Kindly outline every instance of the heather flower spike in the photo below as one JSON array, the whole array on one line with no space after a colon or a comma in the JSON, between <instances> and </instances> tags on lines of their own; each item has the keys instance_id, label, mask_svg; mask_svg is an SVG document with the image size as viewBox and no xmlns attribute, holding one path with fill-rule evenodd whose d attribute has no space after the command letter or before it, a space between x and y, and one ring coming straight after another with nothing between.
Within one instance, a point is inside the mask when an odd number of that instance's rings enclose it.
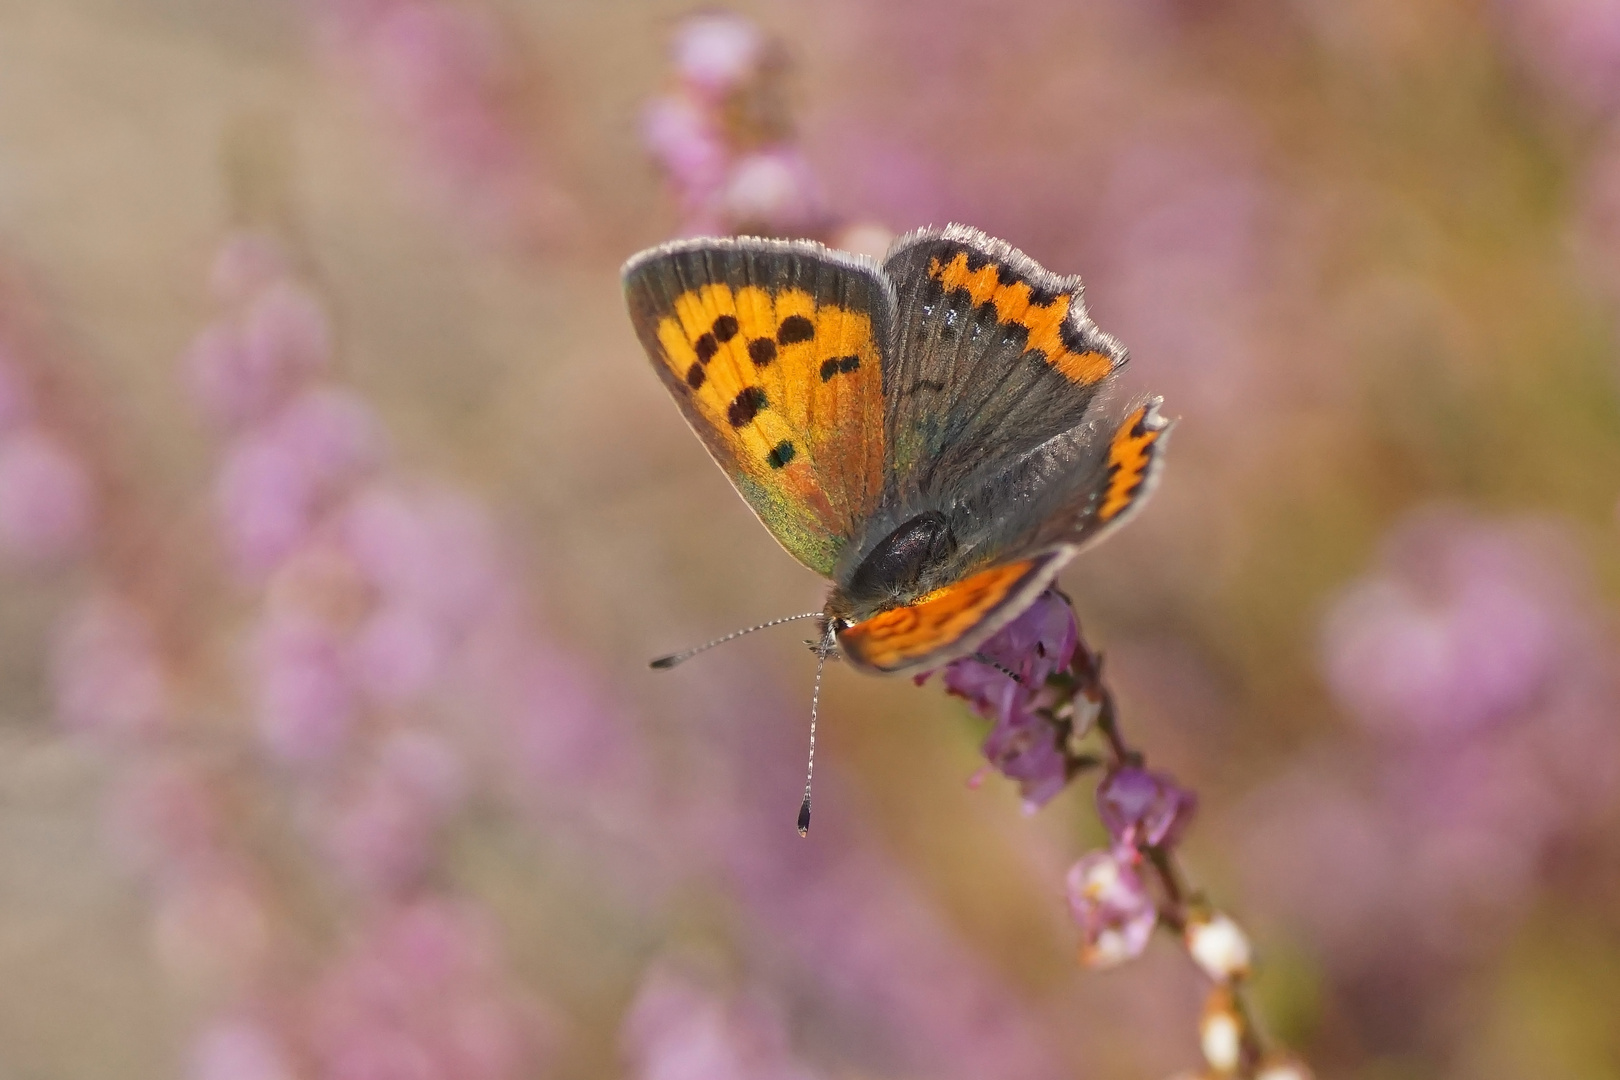
<instances>
[{"instance_id":1,"label":"heather flower spike","mask_svg":"<svg viewBox=\"0 0 1620 1080\"><path fill-rule=\"evenodd\" d=\"M1048 800L1083 770L1107 763L1095 794L1095 806L1112 846L1085 855L1071 867L1066 880L1067 900L1081 939L1078 958L1085 967L1106 969L1141 955L1158 925L1176 932L1193 963L1216 985L1200 1025L1200 1041L1208 1066L1204 1076L1273 1076L1278 1080L1309 1076L1291 1057L1265 1057L1267 1072L1255 1073L1265 1051L1248 1018L1240 987L1252 964L1250 942L1233 918L1211 909L1186 884L1174 852L1196 809L1197 797L1165 773L1150 770L1121 733L1112 695L1101 679L1101 659L1082 642L1068 600L1053 589L972 655L950 664L945 671L946 687L993 724L983 748L988 764L1018 783L1031 810ZM1095 728L1102 747L1083 749Z\"/></svg>"}]
</instances>

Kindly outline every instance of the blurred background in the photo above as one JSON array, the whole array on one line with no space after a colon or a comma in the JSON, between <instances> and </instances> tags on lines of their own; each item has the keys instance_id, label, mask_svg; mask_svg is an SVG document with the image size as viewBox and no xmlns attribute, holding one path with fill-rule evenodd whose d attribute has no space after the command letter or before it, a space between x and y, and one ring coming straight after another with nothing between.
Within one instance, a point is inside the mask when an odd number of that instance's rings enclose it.
<instances>
[{"instance_id":1,"label":"blurred background","mask_svg":"<svg viewBox=\"0 0 1620 1080\"><path fill-rule=\"evenodd\" d=\"M1086 282L1092 314L1133 352L1126 379L1180 417L1164 485L1144 515L1064 576L1091 644L1105 652L1130 737L1202 798L1185 863L1256 941L1261 1022L1327 1078L1620 1077L1620 553L1620 326L1620 5L1607 0L913 0L738 3L728 14L631 0L0 0L0 1077L386 1080L1166 1077L1197 1066L1201 980L1169 937L1115 971L1081 971L1062 892L1065 867L1104 840L1085 779L1032 815L1001 776L973 785L985 727L937 687L829 672L814 833L794 835L812 663L788 627L655 675L646 659L762 619L819 607L822 585L779 550L699 447L648 367L623 314L616 269L635 250L683 233L802 234L877 253L898 230L963 220Z\"/></svg>"}]
</instances>

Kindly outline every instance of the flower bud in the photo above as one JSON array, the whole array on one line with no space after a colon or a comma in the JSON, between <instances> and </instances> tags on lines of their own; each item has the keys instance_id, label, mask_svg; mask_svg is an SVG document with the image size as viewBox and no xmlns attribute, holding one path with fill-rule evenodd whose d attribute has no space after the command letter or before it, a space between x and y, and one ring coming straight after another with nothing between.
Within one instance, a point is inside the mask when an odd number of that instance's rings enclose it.
<instances>
[{"instance_id":1,"label":"flower bud","mask_svg":"<svg viewBox=\"0 0 1620 1080\"><path fill-rule=\"evenodd\" d=\"M1235 1073L1241 1063L1243 1040L1243 1022L1230 991L1222 987L1216 989L1207 1002L1199 1027L1200 1045L1205 1059L1217 1074Z\"/></svg>"},{"instance_id":2,"label":"flower bud","mask_svg":"<svg viewBox=\"0 0 1620 1080\"><path fill-rule=\"evenodd\" d=\"M1261 1064L1255 1075L1255 1080L1312 1080L1312 1072L1298 1059L1283 1055L1269 1057Z\"/></svg>"},{"instance_id":3,"label":"flower bud","mask_svg":"<svg viewBox=\"0 0 1620 1080\"><path fill-rule=\"evenodd\" d=\"M1219 911L1189 918L1184 934L1186 946L1194 961L1216 982L1228 982L1246 977L1251 969L1251 949L1247 937L1234 921Z\"/></svg>"}]
</instances>

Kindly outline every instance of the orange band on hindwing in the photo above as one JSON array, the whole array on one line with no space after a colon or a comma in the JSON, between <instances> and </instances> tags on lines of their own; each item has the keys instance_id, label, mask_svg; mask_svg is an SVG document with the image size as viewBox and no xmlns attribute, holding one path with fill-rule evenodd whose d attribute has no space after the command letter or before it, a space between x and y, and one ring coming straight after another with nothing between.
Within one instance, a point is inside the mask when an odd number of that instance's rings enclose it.
<instances>
[{"instance_id":1,"label":"orange band on hindwing","mask_svg":"<svg viewBox=\"0 0 1620 1080\"><path fill-rule=\"evenodd\" d=\"M1029 559L985 569L959 582L928 594L911 605L889 609L851 626L839 634L840 645L853 660L881 670L896 670L951 646L983 622L992 611L1008 599L1040 560Z\"/></svg>"},{"instance_id":2,"label":"orange band on hindwing","mask_svg":"<svg viewBox=\"0 0 1620 1080\"><path fill-rule=\"evenodd\" d=\"M1097 513L1097 519L1105 524L1131 505L1145 480L1153 458L1152 447L1163 434L1163 428L1149 427L1146 422L1149 406L1144 405L1132 412L1121 425L1111 440L1108 459L1109 478L1107 487Z\"/></svg>"}]
</instances>

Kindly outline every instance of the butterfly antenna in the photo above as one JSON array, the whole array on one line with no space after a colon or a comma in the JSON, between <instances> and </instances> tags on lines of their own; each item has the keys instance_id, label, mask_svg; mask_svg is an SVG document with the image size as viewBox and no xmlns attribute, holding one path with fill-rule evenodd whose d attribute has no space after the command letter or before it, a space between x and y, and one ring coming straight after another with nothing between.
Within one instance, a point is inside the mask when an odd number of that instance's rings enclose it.
<instances>
[{"instance_id":1,"label":"butterfly antenna","mask_svg":"<svg viewBox=\"0 0 1620 1080\"><path fill-rule=\"evenodd\" d=\"M814 684L810 722L809 749L804 794L797 821L797 828L801 837L807 836L811 815L813 773L814 767L819 696L825 664L834 642L834 632L830 623L822 640L816 650L818 659Z\"/></svg>"},{"instance_id":2,"label":"butterfly antenna","mask_svg":"<svg viewBox=\"0 0 1620 1080\"><path fill-rule=\"evenodd\" d=\"M652 660L649 666L654 669L667 670L704 651L751 633L790 622L819 617L822 613L818 611L775 619L755 626L735 631L699 646Z\"/></svg>"}]
</instances>

